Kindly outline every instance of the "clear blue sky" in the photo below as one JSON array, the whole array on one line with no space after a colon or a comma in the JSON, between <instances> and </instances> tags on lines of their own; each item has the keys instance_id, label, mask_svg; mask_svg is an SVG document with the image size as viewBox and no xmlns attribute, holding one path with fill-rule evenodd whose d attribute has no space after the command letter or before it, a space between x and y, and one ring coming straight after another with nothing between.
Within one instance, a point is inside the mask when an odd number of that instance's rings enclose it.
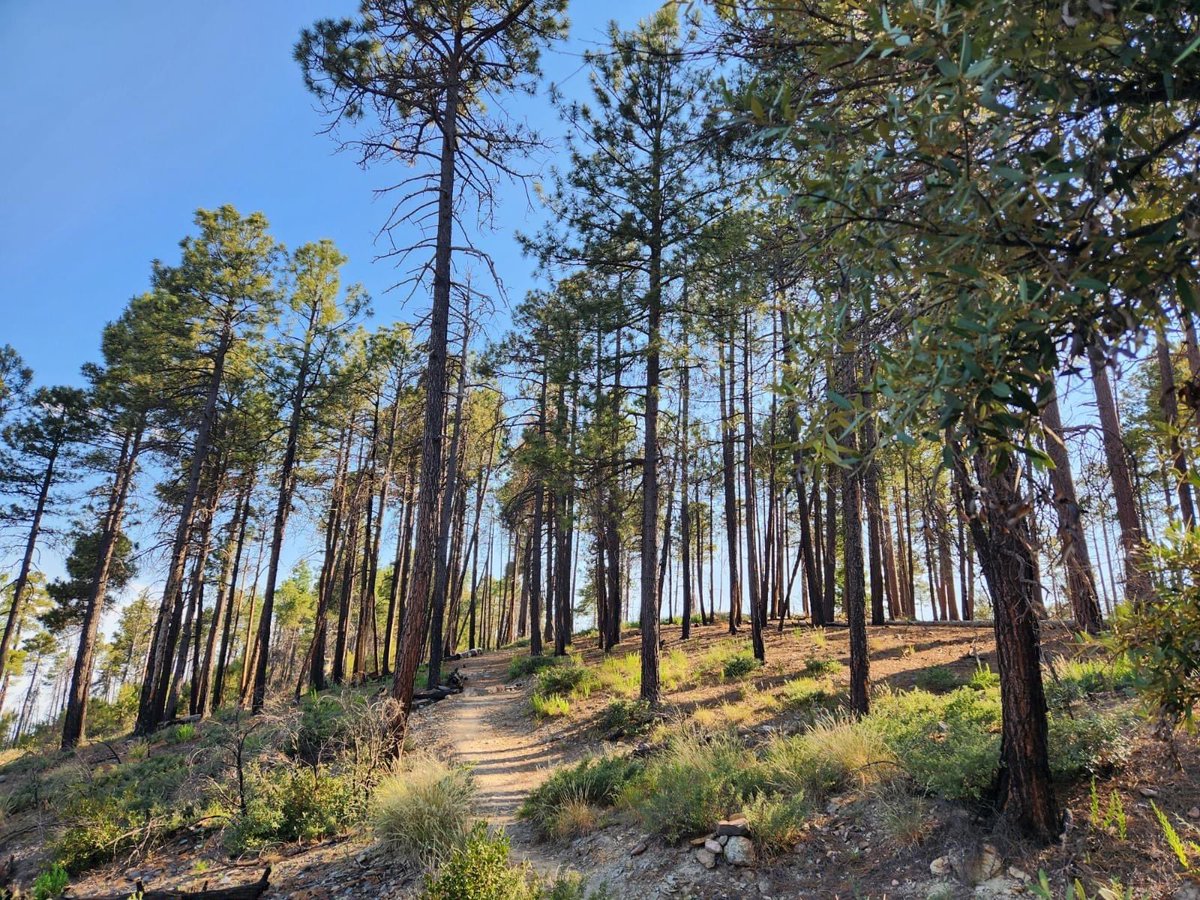
<instances>
[{"instance_id":1,"label":"clear blue sky","mask_svg":"<svg viewBox=\"0 0 1200 900\"><path fill-rule=\"evenodd\" d=\"M150 259L174 260L195 208L231 203L243 211L262 210L276 236L290 246L329 236L350 256L349 279L364 283L375 298L377 319L413 318L417 310L401 310L403 295L382 293L397 279L389 263L374 263L374 234L386 217L386 200L375 200L372 192L397 173L380 169L364 172L325 135L290 52L301 28L322 17L348 14L358 6L353 0L213 0L201 3L125 0L114 3L0 0L0 82L6 86L5 133L0 150L0 343L12 343L35 370L38 384L79 381L79 364L97 357L99 332L148 281ZM570 94L587 89L579 53L601 39L607 19L618 14L626 26L658 5L655 1L612 4L574 0L570 41L543 61L547 81L566 82ZM530 264L517 251L511 232L534 224L523 193L509 190L493 236L486 239L513 299L529 285ZM519 111L537 126L554 133L561 130L543 89L540 98L519 100Z\"/></svg>"}]
</instances>

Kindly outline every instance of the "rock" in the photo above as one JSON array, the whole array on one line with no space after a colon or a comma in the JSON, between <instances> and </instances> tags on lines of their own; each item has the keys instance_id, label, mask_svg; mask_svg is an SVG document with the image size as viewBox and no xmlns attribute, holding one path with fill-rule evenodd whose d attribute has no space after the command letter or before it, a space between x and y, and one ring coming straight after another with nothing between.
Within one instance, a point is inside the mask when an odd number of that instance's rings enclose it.
<instances>
[{"instance_id":1,"label":"rock","mask_svg":"<svg viewBox=\"0 0 1200 900\"><path fill-rule=\"evenodd\" d=\"M639 856L647 850L648 846L647 841L639 841L630 851L630 856L635 857Z\"/></svg>"},{"instance_id":2,"label":"rock","mask_svg":"<svg viewBox=\"0 0 1200 900\"><path fill-rule=\"evenodd\" d=\"M716 865L716 856L706 848L701 848L694 851L694 855L697 861L707 869L713 869Z\"/></svg>"},{"instance_id":3,"label":"rock","mask_svg":"<svg viewBox=\"0 0 1200 900\"><path fill-rule=\"evenodd\" d=\"M952 868L950 855L945 855L935 859L931 862L929 868L932 875L939 876L950 875Z\"/></svg>"},{"instance_id":4,"label":"rock","mask_svg":"<svg viewBox=\"0 0 1200 900\"><path fill-rule=\"evenodd\" d=\"M709 838L704 843L704 848L715 855L722 855L724 847L719 841Z\"/></svg>"},{"instance_id":5,"label":"rock","mask_svg":"<svg viewBox=\"0 0 1200 900\"><path fill-rule=\"evenodd\" d=\"M690 840L690 846L695 847L699 847L704 846L706 842L710 839L709 836L700 836Z\"/></svg>"},{"instance_id":6,"label":"rock","mask_svg":"<svg viewBox=\"0 0 1200 900\"><path fill-rule=\"evenodd\" d=\"M1186 814L1190 818L1196 819L1200 818L1200 806L1194 806L1188 810Z\"/></svg>"},{"instance_id":7,"label":"rock","mask_svg":"<svg viewBox=\"0 0 1200 900\"><path fill-rule=\"evenodd\" d=\"M749 838L737 835L732 835L724 848L725 857L730 864L744 867L753 866L756 861L756 854L754 846Z\"/></svg>"},{"instance_id":8,"label":"rock","mask_svg":"<svg viewBox=\"0 0 1200 900\"><path fill-rule=\"evenodd\" d=\"M750 833L747 820L740 816L718 822L715 831L716 835L721 836L736 837L748 837Z\"/></svg>"},{"instance_id":9,"label":"rock","mask_svg":"<svg viewBox=\"0 0 1200 900\"><path fill-rule=\"evenodd\" d=\"M1200 887L1193 884L1186 884L1177 888L1171 896L1172 900L1200 900Z\"/></svg>"},{"instance_id":10,"label":"rock","mask_svg":"<svg viewBox=\"0 0 1200 900\"><path fill-rule=\"evenodd\" d=\"M987 881L993 879L1002 872L1004 868L1002 859L999 852L993 845L984 843L981 848L977 863L978 881Z\"/></svg>"},{"instance_id":11,"label":"rock","mask_svg":"<svg viewBox=\"0 0 1200 900\"><path fill-rule=\"evenodd\" d=\"M962 880L971 884L977 884L988 881L1003 872L1003 862L994 845L984 843L975 852L965 851L952 854L950 860L953 871Z\"/></svg>"},{"instance_id":12,"label":"rock","mask_svg":"<svg viewBox=\"0 0 1200 900\"><path fill-rule=\"evenodd\" d=\"M985 898L1009 897L1014 895L1014 891L1019 892L1023 890L1019 885L1003 877L997 877L983 882L976 886L974 890L975 896Z\"/></svg>"},{"instance_id":13,"label":"rock","mask_svg":"<svg viewBox=\"0 0 1200 900\"><path fill-rule=\"evenodd\" d=\"M1031 876L1019 868L1011 865L1007 870L1008 876L1023 883L1027 883L1031 881Z\"/></svg>"},{"instance_id":14,"label":"rock","mask_svg":"<svg viewBox=\"0 0 1200 900\"><path fill-rule=\"evenodd\" d=\"M729 835L718 835L716 839L723 848L729 840Z\"/></svg>"},{"instance_id":15,"label":"rock","mask_svg":"<svg viewBox=\"0 0 1200 900\"><path fill-rule=\"evenodd\" d=\"M1153 798L1158 796L1158 792L1155 788L1144 786L1139 788L1139 793L1144 797Z\"/></svg>"}]
</instances>

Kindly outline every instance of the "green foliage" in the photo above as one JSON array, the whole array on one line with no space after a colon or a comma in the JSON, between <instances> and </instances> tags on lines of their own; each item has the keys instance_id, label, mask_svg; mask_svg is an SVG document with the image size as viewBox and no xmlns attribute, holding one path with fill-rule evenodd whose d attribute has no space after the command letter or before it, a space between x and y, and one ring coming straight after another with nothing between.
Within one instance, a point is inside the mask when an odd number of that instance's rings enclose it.
<instances>
[{"instance_id":1,"label":"green foliage","mask_svg":"<svg viewBox=\"0 0 1200 900\"><path fill-rule=\"evenodd\" d=\"M191 723L183 723L173 727L167 734L167 742L170 744L177 744L190 742L196 737L197 731L196 726Z\"/></svg>"},{"instance_id":2,"label":"green foliage","mask_svg":"<svg viewBox=\"0 0 1200 900\"><path fill-rule=\"evenodd\" d=\"M722 667L722 677L726 680L733 680L742 678L761 667L762 663L749 652L740 652L726 659Z\"/></svg>"},{"instance_id":3,"label":"green foliage","mask_svg":"<svg viewBox=\"0 0 1200 900\"><path fill-rule=\"evenodd\" d=\"M1129 714L1117 712L1086 711L1073 716L1061 715L1050 716L1049 724L1050 761L1052 774L1057 778L1066 780L1078 778L1088 774L1099 774L1120 767L1128 758L1132 750L1132 735L1134 731L1134 720Z\"/></svg>"},{"instance_id":4,"label":"green foliage","mask_svg":"<svg viewBox=\"0 0 1200 900\"><path fill-rule=\"evenodd\" d=\"M874 701L868 726L882 737L908 775L923 789L950 799L979 801L993 783L999 760L1000 734L1000 708L998 692L960 688L948 694L934 695L920 689L902 693L881 692Z\"/></svg>"},{"instance_id":5,"label":"green foliage","mask_svg":"<svg viewBox=\"0 0 1200 900\"><path fill-rule=\"evenodd\" d=\"M574 766L560 768L528 795L519 812L521 818L529 820L544 834L555 834L561 809L566 803L579 802L602 808L614 805L625 786L642 772L643 765L639 760L618 756L586 757Z\"/></svg>"},{"instance_id":6,"label":"green foliage","mask_svg":"<svg viewBox=\"0 0 1200 900\"><path fill-rule=\"evenodd\" d=\"M898 772L891 752L877 731L866 720L857 720L845 714L822 713L808 730L798 736L774 738L768 746L764 762L765 777L772 786L786 794L809 797L816 801L854 784L865 785L893 778Z\"/></svg>"},{"instance_id":7,"label":"green foliage","mask_svg":"<svg viewBox=\"0 0 1200 900\"><path fill-rule=\"evenodd\" d=\"M547 696L535 692L529 699L530 707L535 717L539 719L564 717L570 713L570 702L567 697L560 694L554 694Z\"/></svg>"},{"instance_id":8,"label":"green foliage","mask_svg":"<svg viewBox=\"0 0 1200 900\"><path fill-rule=\"evenodd\" d=\"M961 679L954 671L944 666L938 665L919 671L916 676L916 683L921 689L935 693L943 693L953 690L961 685Z\"/></svg>"},{"instance_id":9,"label":"green foliage","mask_svg":"<svg viewBox=\"0 0 1200 900\"><path fill-rule=\"evenodd\" d=\"M780 692L780 700L785 707L795 709L805 709L823 706L834 699L835 694L828 682L808 677L799 677L785 682Z\"/></svg>"},{"instance_id":10,"label":"green foliage","mask_svg":"<svg viewBox=\"0 0 1200 900\"><path fill-rule=\"evenodd\" d=\"M468 770L451 767L431 756L407 757L398 771L380 781L375 790L371 813L376 836L398 854L402 860L431 870L461 845L469 833L475 804L475 786Z\"/></svg>"},{"instance_id":11,"label":"green foliage","mask_svg":"<svg viewBox=\"0 0 1200 900\"><path fill-rule=\"evenodd\" d=\"M578 665L562 665L543 669L537 673L537 682L534 690L537 695L548 696L557 694L566 697L576 697L587 698L599 682L597 676L588 668Z\"/></svg>"},{"instance_id":12,"label":"green foliage","mask_svg":"<svg viewBox=\"0 0 1200 900\"><path fill-rule=\"evenodd\" d=\"M51 844L51 857L69 873L77 874L99 864L110 861L122 853L143 844L143 839L156 836L166 830L165 826L156 828L148 811L138 808L135 798L128 793L123 794L86 796L71 800L63 810L63 818L68 824L58 839Z\"/></svg>"},{"instance_id":13,"label":"green foliage","mask_svg":"<svg viewBox=\"0 0 1200 900\"><path fill-rule=\"evenodd\" d=\"M1091 781L1090 796L1090 821L1093 828L1106 830L1113 829L1120 840L1124 842L1127 838L1127 820L1123 802L1115 789L1111 791L1106 807L1102 810L1095 778Z\"/></svg>"},{"instance_id":14,"label":"green foliage","mask_svg":"<svg viewBox=\"0 0 1200 900\"><path fill-rule=\"evenodd\" d=\"M69 874L61 864L54 864L48 869L40 873L35 879L32 886L32 892L33 900L51 900L62 896L69 884Z\"/></svg>"},{"instance_id":15,"label":"green foliage","mask_svg":"<svg viewBox=\"0 0 1200 900\"><path fill-rule=\"evenodd\" d=\"M840 661L832 659L825 659L817 657L810 657L805 660L803 670L803 674L808 677L818 677L835 675L841 672L844 667Z\"/></svg>"},{"instance_id":16,"label":"green foliage","mask_svg":"<svg viewBox=\"0 0 1200 900\"><path fill-rule=\"evenodd\" d=\"M736 736L731 734L706 734L695 729L685 728L672 735L664 751L648 761L642 774L631 786L635 807L647 828L672 840L699 833L711 828L714 822L735 811L747 800L766 787L760 767L752 754L744 748Z\"/></svg>"},{"instance_id":17,"label":"green foliage","mask_svg":"<svg viewBox=\"0 0 1200 900\"><path fill-rule=\"evenodd\" d=\"M348 775L325 773L307 766L288 765L266 770L255 767L250 770L247 786L247 805L245 811L238 810L225 834L226 845L235 853L258 851L275 844L326 837L342 833L363 819L366 798Z\"/></svg>"},{"instance_id":18,"label":"green foliage","mask_svg":"<svg viewBox=\"0 0 1200 900\"><path fill-rule=\"evenodd\" d=\"M1151 808L1157 820L1164 837L1183 870L1190 870L1190 858L1192 854L1200 854L1200 846L1193 842L1185 842L1181 837L1167 816L1154 802L1150 801Z\"/></svg>"},{"instance_id":19,"label":"green foliage","mask_svg":"<svg viewBox=\"0 0 1200 900\"><path fill-rule=\"evenodd\" d=\"M743 804L742 809L757 849L769 858L792 850L800 836L803 822L812 812L803 795L780 796L761 792L756 794Z\"/></svg>"},{"instance_id":20,"label":"green foliage","mask_svg":"<svg viewBox=\"0 0 1200 900\"><path fill-rule=\"evenodd\" d=\"M1166 728L1182 727L1196 730L1195 711L1200 704L1200 581L1195 576L1200 570L1200 531L1192 529L1170 531L1163 543L1151 548L1151 557L1161 573L1161 594L1157 601L1119 609L1114 624L1114 641L1118 650L1128 654L1136 688Z\"/></svg>"},{"instance_id":21,"label":"green foliage","mask_svg":"<svg viewBox=\"0 0 1200 900\"><path fill-rule=\"evenodd\" d=\"M109 737L128 732L132 727L136 714L139 689L136 684L128 683L120 687L115 698L111 702L104 698L92 698L89 702L87 714L88 733L96 737Z\"/></svg>"},{"instance_id":22,"label":"green foliage","mask_svg":"<svg viewBox=\"0 0 1200 900\"><path fill-rule=\"evenodd\" d=\"M518 655L511 659L508 669L508 680L514 680L538 672L549 667L562 665L571 662L567 657L541 656L526 656Z\"/></svg>"},{"instance_id":23,"label":"green foliage","mask_svg":"<svg viewBox=\"0 0 1200 900\"><path fill-rule=\"evenodd\" d=\"M641 700L617 699L610 702L601 715L599 722L600 729L607 734L615 733L624 737L640 735L648 732L655 719L654 713L648 702Z\"/></svg>"},{"instance_id":24,"label":"green foliage","mask_svg":"<svg viewBox=\"0 0 1200 900\"><path fill-rule=\"evenodd\" d=\"M530 873L526 867L513 867L509 861L510 846L508 836L501 831L491 835L485 823L479 822L458 846L453 848L434 876L426 876L424 900L524 900L531 896Z\"/></svg>"},{"instance_id":25,"label":"green foliage","mask_svg":"<svg viewBox=\"0 0 1200 900\"><path fill-rule=\"evenodd\" d=\"M982 691L994 689L999 687L1000 681L999 674L993 671L987 664L979 663L975 671L967 682L967 686L975 690Z\"/></svg>"},{"instance_id":26,"label":"green foliage","mask_svg":"<svg viewBox=\"0 0 1200 900\"><path fill-rule=\"evenodd\" d=\"M1047 670L1045 674L1045 686L1048 702L1053 706L1064 706L1096 694L1126 691L1134 684L1135 677L1128 655L1120 654L1111 660L1092 658L1058 659L1053 662L1053 673Z\"/></svg>"}]
</instances>

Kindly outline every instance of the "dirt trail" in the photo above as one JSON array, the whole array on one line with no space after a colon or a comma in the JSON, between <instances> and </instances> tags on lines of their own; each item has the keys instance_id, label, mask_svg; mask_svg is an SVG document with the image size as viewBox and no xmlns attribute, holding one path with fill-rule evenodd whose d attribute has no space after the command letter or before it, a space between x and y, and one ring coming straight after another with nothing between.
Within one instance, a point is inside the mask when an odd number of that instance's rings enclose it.
<instances>
[{"instance_id":1,"label":"dirt trail","mask_svg":"<svg viewBox=\"0 0 1200 900\"><path fill-rule=\"evenodd\" d=\"M454 663L468 679L463 693L435 706L439 741L454 760L472 767L478 790L481 811L494 825L512 826L524 797L547 777L554 768L579 754L580 750L546 729L536 729L530 720L522 683L506 684L506 676L511 653L493 652Z\"/></svg>"}]
</instances>

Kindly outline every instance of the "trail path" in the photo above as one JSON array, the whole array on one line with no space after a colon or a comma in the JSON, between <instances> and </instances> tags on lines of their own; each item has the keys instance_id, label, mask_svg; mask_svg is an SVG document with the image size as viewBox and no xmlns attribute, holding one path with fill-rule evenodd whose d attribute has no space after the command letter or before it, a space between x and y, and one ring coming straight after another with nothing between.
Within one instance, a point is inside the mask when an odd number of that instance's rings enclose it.
<instances>
[{"instance_id":1,"label":"trail path","mask_svg":"<svg viewBox=\"0 0 1200 900\"><path fill-rule=\"evenodd\" d=\"M463 693L436 705L439 742L456 761L472 767L477 785L481 812L493 823L513 830L518 809L528 792L540 784L555 767L579 755L585 749L570 741L563 741L554 729L536 729L530 720L523 683L505 683L511 653L493 652L447 665L461 669L467 680Z\"/></svg>"}]
</instances>

